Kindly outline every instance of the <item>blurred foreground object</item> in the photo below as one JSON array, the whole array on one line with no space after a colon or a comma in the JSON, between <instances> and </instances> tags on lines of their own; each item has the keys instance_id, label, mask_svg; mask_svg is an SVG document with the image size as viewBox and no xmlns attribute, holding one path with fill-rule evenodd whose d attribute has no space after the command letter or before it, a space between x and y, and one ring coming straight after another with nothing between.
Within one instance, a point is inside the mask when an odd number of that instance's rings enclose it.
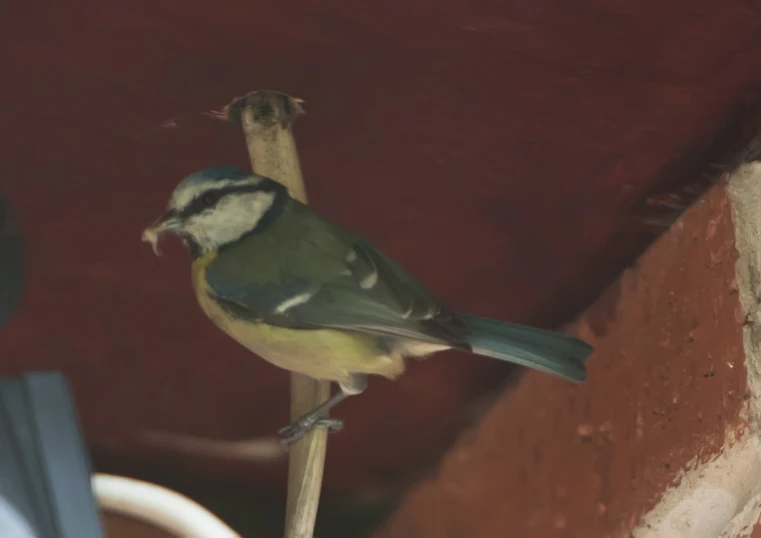
<instances>
[{"instance_id":1,"label":"blurred foreground object","mask_svg":"<svg viewBox=\"0 0 761 538\"><path fill-rule=\"evenodd\" d=\"M26 373L20 377L0 380L0 501L0 536L7 538L25 537L46 538L101 538L105 536L90 484L91 471L89 458L82 440L74 406L65 377L57 372Z\"/></svg>"}]
</instances>

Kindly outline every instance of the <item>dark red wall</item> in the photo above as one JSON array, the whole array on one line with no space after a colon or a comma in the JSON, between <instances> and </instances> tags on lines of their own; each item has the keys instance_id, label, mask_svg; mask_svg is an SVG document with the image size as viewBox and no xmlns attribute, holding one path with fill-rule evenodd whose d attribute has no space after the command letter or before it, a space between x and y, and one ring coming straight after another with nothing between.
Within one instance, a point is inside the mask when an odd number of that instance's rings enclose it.
<instances>
[{"instance_id":1,"label":"dark red wall","mask_svg":"<svg viewBox=\"0 0 761 538\"><path fill-rule=\"evenodd\" d=\"M299 2L66 2L13 0L4 7L0 30L2 170L0 189L13 205L26 243L28 274L25 296L15 319L0 332L0 374L43 368L64 369L76 389L85 431L100 463L117 472L142 470L153 477L282 488L285 467L183 458L149 449L137 437L149 429L231 440L270 434L287 421L287 376L236 346L201 316L191 296L186 256L178 249L158 260L140 240L141 229L159 213L176 181L199 167L228 163L246 165L247 155L237 128L201 115L252 89L280 89L305 99L308 113L296 127L311 202L325 214L366 234L459 310L547 326L567 321L629 263L660 227L642 224L642 198L669 184L690 183L742 135L761 73L761 11L753 1L664 0L655 4L603 0L409 3ZM330 493L386 485L442 447L457 428L465 404L499 382L508 369L485 360L448 355L412 367L400 382L374 381L367 393L336 411L348 423L344 432L331 438L326 486Z\"/></svg>"}]
</instances>

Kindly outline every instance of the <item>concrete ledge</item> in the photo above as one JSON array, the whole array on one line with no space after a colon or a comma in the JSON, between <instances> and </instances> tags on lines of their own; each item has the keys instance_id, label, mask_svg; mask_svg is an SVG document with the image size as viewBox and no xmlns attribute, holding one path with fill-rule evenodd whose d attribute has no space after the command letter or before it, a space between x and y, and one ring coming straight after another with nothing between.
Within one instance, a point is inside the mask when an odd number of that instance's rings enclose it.
<instances>
[{"instance_id":1,"label":"concrete ledge","mask_svg":"<svg viewBox=\"0 0 761 538\"><path fill-rule=\"evenodd\" d=\"M758 501L761 490L761 443L752 436L731 447L727 447L713 460L684 472L677 485L669 489L662 497L657 506L644 517L638 528L631 533L633 538L718 538L733 538L741 536L758 521L759 511Z\"/></svg>"}]
</instances>

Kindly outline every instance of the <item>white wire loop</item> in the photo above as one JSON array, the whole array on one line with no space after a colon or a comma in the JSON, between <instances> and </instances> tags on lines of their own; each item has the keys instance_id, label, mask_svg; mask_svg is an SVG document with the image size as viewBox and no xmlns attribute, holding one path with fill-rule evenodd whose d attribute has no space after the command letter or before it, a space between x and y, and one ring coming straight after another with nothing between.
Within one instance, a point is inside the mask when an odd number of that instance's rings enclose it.
<instances>
[{"instance_id":1,"label":"white wire loop","mask_svg":"<svg viewBox=\"0 0 761 538\"><path fill-rule=\"evenodd\" d=\"M154 525L181 538L240 538L242 537L204 507L179 493L155 484L121 476L97 473L92 478L92 489L101 509L125 515L137 520Z\"/></svg>"}]
</instances>

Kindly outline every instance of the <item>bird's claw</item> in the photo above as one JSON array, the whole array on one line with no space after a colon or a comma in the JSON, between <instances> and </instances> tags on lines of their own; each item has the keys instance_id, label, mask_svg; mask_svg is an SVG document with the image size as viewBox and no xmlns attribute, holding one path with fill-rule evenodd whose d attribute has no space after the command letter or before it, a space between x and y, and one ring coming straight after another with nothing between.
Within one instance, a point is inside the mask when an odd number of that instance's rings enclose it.
<instances>
[{"instance_id":1,"label":"bird's claw","mask_svg":"<svg viewBox=\"0 0 761 538\"><path fill-rule=\"evenodd\" d=\"M333 418L319 418L306 416L293 422L279 431L281 445L286 450L294 443L300 439L316 427L323 427L335 432L340 431L343 427L343 421Z\"/></svg>"}]
</instances>

